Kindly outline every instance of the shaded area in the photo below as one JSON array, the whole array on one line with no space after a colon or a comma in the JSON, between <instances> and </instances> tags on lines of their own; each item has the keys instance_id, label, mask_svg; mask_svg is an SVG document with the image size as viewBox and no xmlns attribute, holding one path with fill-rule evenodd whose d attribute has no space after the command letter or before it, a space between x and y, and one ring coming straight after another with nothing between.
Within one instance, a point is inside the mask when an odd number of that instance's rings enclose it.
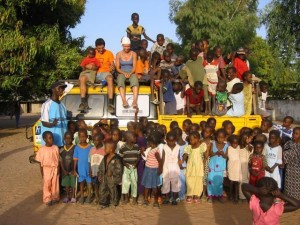
<instances>
[{"instance_id":1,"label":"shaded area","mask_svg":"<svg viewBox=\"0 0 300 225\"><path fill-rule=\"evenodd\" d=\"M0 224L3 225L17 224L19 225L23 224L40 225L40 224L51 225L57 224L57 220L64 214L66 209L66 204L63 208L58 206L52 206L51 208L45 205L42 205L41 201L42 191L39 191L34 194L26 198L18 204L1 214L0 219Z\"/></svg>"},{"instance_id":2,"label":"shaded area","mask_svg":"<svg viewBox=\"0 0 300 225\"><path fill-rule=\"evenodd\" d=\"M34 147L32 146L34 145L28 145L23 147L22 147L9 151L5 152L1 154L0 155L0 161L4 160L5 158L13 154L23 151L27 150Z\"/></svg>"}]
</instances>

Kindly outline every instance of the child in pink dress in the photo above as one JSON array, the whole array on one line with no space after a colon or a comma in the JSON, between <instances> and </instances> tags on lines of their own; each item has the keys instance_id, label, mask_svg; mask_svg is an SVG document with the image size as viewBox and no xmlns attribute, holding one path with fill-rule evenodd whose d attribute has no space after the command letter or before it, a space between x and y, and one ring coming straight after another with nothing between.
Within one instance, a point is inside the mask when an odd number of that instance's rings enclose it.
<instances>
[{"instance_id":1,"label":"child in pink dress","mask_svg":"<svg viewBox=\"0 0 300 225\"><path fill-rule=\"evenodd\" d=\"M43 178L43 201L46 205L50 206L56 203L58 203L59 199L59 150L57 146L53 144L53 134L49 131L45 131L43 134L43 138L45 142L45 146L42 146L37 153L35 157L36 161L40 162L41 173Z\"/></svg>"},{"instance_id":2,"label":"child in pink dress","mask_svg":"<svg viewBox=\"0 0 300 225\"><path fill-rule=\"evenodd\" d=\"M243 192L245 196L249 202L250 209L253 215L253 225L280 225L280 217L283 213L290 212L294 211L300 208L300 201L292 197L288 196L284 194L279 191L277 183L273 178L268 177L264 177L257 181L256 186L253 186L250 184L243 183L242 188ZM275 198L278 198L284 201L274 202Z\"/></svg>"}]
</instances>

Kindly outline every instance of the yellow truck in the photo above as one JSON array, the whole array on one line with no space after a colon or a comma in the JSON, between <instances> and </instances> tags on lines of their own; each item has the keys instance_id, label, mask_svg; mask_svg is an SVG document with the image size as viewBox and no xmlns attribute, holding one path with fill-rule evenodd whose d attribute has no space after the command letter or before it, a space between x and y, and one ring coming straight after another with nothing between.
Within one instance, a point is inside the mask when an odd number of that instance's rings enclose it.
<instances>
[{"instance_id":1,"label":"yellow truck","mask_svg":"<svg viewBox=\"0 0 300 225\"><path fill-rule=\"evenodd\" d=\"M65 105L67 109L67 120L73 120L84 119L87 125L91 127L101 119L111 119L115 118L119 120L119 125L121 129L126 128L127 122L134 120L134 115L135 109L131 108L125 109L122 107L115 107L115 114L110 114L107 110L108 103L107 94L107 87L103 87L99 85L93 85L88 87L88 103L91 109L85 113L79 112L78 107L81 100L79 87L76 85L77 81L72 81L76 84L68 93L63 96L61 100ZM155 105L150 102L151 98L150 93L151 93L150 86L145 85L141 85L139 91L138 103L139 109L138 117L147 117L149 121L153 121L165 125L168 129L171 121L177 121L181 127L183 121L188 118L186 115L162 115L160 112L164 111L161 110L162 104L158 105ZM250 116L237 117L219 116L214 116L217 121L217 128L221 127L223 121L228 120L232 121L236 128L236 134L241 128L246 126L252 128L261 126L261 117L258 115L252 115ZM28 127L27 130L32 130L32 136L27 136L27 138L33 141L34 153L40 148L42 135L41 132L41 122L39 119L32 127ZM199 123L204 120L206 121L211 116L193 115L190 119L195 123ZM115 87L115 106L121 106L122 104L121 98L118 89ZM129 104L131 106L133 96L130 87L126 87L126 97Z\"/></svg>"}]
</instances>

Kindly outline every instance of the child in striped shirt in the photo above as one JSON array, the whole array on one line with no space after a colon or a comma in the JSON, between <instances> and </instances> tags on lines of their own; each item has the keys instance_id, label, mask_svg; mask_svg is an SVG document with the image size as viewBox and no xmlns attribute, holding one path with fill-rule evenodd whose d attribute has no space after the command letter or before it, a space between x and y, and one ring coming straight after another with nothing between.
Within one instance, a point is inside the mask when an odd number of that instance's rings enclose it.
<instances>
[{"instance_id":1,"label":"child in striped shirt","mask_svg":"<svg viewBox=\"0 0 300 225\"><path fill-rule=\"evenodd\" d=\"M142 179L142 184L145 188L144 193L144 200L143 205L148 207L149 203L148 198L150 189L152 189L152 193L154 196L154 202L153 207L159 208L158 197L158 188L161 184L160 175L162 172L162 162L163 162L159 152L158 146L161 142L161 133L156 131L153 131L151 135L149 137L148 142L150 147L146 149L142 156L145 160L146 161Z\"/></svg>"},{"instance_id":2,"label":"child in striped shirt","mask_svg":"<svg viewBox=\"0 0 300 225\"><path fill-rule=\"evenodd\" d=\"M137 203L137 181L138 183L137 177L138 179L137 172L137 165L139 160L140 154L139 147L135 144L136 142L136 138L135 133L128 131L127 130L125 134L126 142L122 147L119 152L119 154L122 158L122 162L124 167L123 169L122 186L122 193L124 196L124 202L122 203L126 204L129 203L129 189L131 186L131 194L133 198L133 204L136 205Z\"/></svg>"}]
</instances>

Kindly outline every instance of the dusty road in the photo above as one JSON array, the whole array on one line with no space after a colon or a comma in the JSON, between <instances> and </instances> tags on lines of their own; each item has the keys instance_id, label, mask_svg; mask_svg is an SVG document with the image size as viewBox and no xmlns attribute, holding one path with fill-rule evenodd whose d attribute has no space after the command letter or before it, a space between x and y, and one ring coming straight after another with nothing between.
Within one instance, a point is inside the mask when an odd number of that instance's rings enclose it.
<instances>
[{"instance_id":1,"label":"dusty road","mask_svg":"<svg viewBox=\"0 0 300 225\"><path fill-rule=\"evenodd\" d=\"M95 205L59 204L52 207L47 207L42 204L42 181L37 164L29 164L28 157L33 153L32 144L25 139L25 124L30 125L36 120L37 116L22 115L20 122L21 128L17 129L14 128L14 120L10 120L9 117L0 117L0 172L1 176L0 181L0 225L41 225L68 224L73 225L82 224L120 224L124 225L137 224L154 225L167 224L183 224L187 225L194 224L211 224L230 225L234 224L251 225L251 214L246 203L242 203L237 205L227 202L223 204L214 204L202 203L198 205L189 205L181 203L177 206L167 206L163 207L159 210L149 207L145 208L141 206L120 206L115 209L100 210ZM300 210L295 213L286 214L282 217L281 224L286 225L300 225Z\"/></svg>"}]
</instances>

